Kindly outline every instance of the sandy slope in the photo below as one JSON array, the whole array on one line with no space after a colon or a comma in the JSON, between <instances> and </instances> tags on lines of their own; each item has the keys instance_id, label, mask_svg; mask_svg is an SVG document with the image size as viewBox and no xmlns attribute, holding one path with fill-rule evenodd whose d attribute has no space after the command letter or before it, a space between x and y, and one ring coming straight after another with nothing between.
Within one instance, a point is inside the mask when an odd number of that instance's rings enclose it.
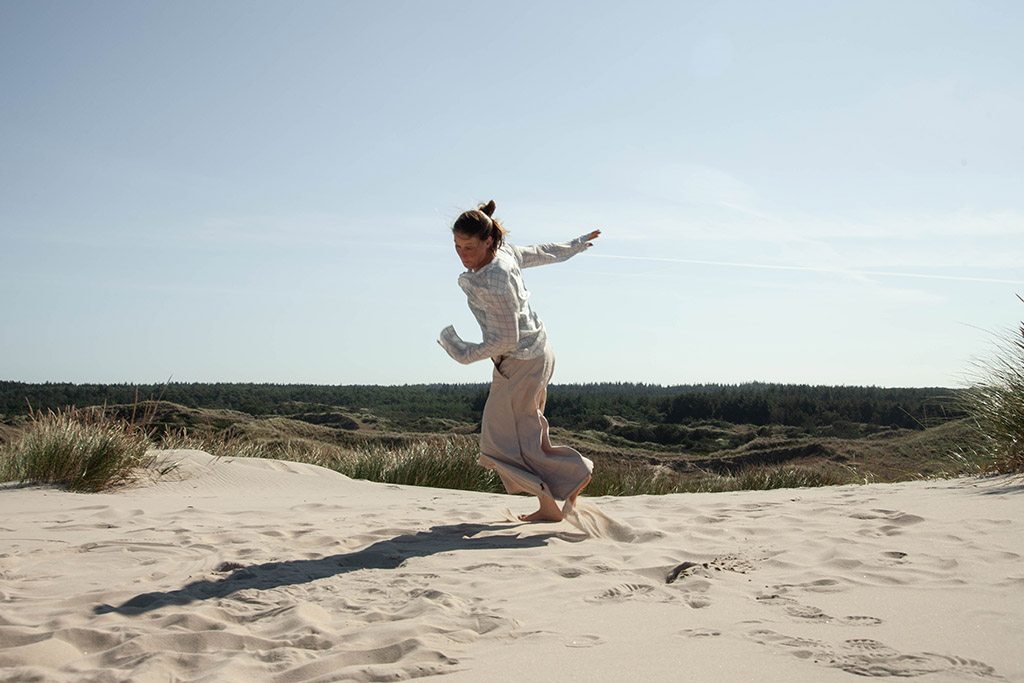
<instances>
[{"instance_id":1,"label":"sandy slope","mask_svg":"<svg viewBox=\"0 0 1024 683\"><path fill-rule=\"evenodd\" d=\"M577 523L520 525L512 513L532 510L526 498L357 482L314 466L260 460L218 460L194 450L163 453L178 469L160 481L108 494L72 494L48 488L0 489L0 681L386 681L441 674L449 681L581 680L853 681L857 676L925 676L924 681L1024 680L1024 481L1007 478L720 494L584 499ZM673 583L665 579L687 561Z\"/></svg>"}]
</instances>

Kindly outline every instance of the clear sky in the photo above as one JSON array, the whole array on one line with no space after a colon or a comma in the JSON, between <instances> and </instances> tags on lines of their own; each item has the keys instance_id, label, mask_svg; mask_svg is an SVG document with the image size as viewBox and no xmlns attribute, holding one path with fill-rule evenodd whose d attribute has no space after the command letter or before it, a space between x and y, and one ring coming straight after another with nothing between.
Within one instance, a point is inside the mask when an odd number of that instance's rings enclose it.
<instances>
[{"instance_id":1,"label":"clear sky","mask_svg":"<svg viewBox=\"0 0 1024 683\"><path fill-rule=\"evenodd\" d=\"M959 386L973 359L989 352L992 332L1014 327L1024 310L1024 150L1024 2L915 0L693 2L261 1L247 0L0 1L0 380L152 383L161 381L386 384L489 382L489 364L457 365L434 341L450 322L467 341L481 338L456 279L461 270L449 229L458 213L492 197L513 241L522 244L567 240L595 228L604 231L594 248L566 263L525 271L526 283L559 357L555 382L623 381L665 384L765 382L898 386Z\"/></svg>"}]
</instances>

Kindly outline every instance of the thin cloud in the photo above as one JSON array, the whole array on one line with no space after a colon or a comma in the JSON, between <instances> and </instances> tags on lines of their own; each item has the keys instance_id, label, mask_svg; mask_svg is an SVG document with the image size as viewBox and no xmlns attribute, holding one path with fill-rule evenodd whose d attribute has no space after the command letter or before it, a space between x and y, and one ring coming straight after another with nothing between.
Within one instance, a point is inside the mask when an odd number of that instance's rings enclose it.
<instances>
[{"instance_id":1,"label":"thin cloud","mask_svg":"<svg viewBox=\"0 0 1024 683\"><path fill-rule=\"evenodd\" d=\"M653 257L622 255L592 254L597 258L677 263L737 268L810 272L852 276L875 276L955 281L1024 285L1024 280L1019 280L966 276L914 273L825 267L780 265L676 258L672 257Z\"/></svg>"},{"instance_id":2,"label":"thin cloud","mask_svg":"<svg viewBox=\"0 0 1024 683\"><path fill-rule=\"evenodd\" d=\"M240 216L228 218L211 218L193 227L193 239L203 243L219 245L249 245L279 247L312 247L337 248L352 246L401 248L410 246L410 241L421 241L424 236L436 231L431 221L420 216L399 215L348 216L329 214L299 214L271 216Z\"/></svg>"}]
</instances>

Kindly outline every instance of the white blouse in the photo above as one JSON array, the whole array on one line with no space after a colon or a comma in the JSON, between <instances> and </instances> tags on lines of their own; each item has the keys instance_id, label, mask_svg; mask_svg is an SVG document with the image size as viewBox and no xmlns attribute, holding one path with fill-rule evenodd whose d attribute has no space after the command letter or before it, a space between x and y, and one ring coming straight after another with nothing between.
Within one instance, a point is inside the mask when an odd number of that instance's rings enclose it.
<instances>
[{"instance_id":1,"label":"white blouse","mask_svg":"<svg viewBox=\"0 0 1024 683\"><path fill-rule=\"evenodd\" d=\"M465 365L485 358L505 355L520 359L531 359L543 355L547 339L543 323L530 307L528 300L530 296L522 280L522 269L542 265L564 261L588 248L587 234L568 242L519 247L505 241L499 248L491 262L476 271L467 271L459 276L459 285L467 295L469 306L481 327L483 340L480 344L462 341L451 324L440 333L440 343L452 358Z\"/></svg>"}]
</instances>

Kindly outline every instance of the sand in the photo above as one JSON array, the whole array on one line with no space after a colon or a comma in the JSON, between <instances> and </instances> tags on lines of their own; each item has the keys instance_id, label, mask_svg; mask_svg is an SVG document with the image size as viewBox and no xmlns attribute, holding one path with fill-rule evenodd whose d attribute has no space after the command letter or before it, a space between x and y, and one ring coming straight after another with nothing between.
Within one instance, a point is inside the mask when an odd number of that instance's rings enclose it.
<instances>
[{"instance_id":1,"label":"sand","mask_svg":"<svg viewBox=\"0 0 1024 683\"><path fill-rule=\"evenodd\" d=\"M444 681L851 681L861 677L920 677L926 681L1024 681L1024 480L1004 477L755 492L581 499L576 523L522 524L514 516L534 509L528 498L361 482L312 466L268 460L218 459L197 451L166 451L160 457L175 470L158 480L103 494L74 494L47 487L0 488L0 681L215 681L219 682L386 681L445 675Z\"/></svg>"}]
</instances>

